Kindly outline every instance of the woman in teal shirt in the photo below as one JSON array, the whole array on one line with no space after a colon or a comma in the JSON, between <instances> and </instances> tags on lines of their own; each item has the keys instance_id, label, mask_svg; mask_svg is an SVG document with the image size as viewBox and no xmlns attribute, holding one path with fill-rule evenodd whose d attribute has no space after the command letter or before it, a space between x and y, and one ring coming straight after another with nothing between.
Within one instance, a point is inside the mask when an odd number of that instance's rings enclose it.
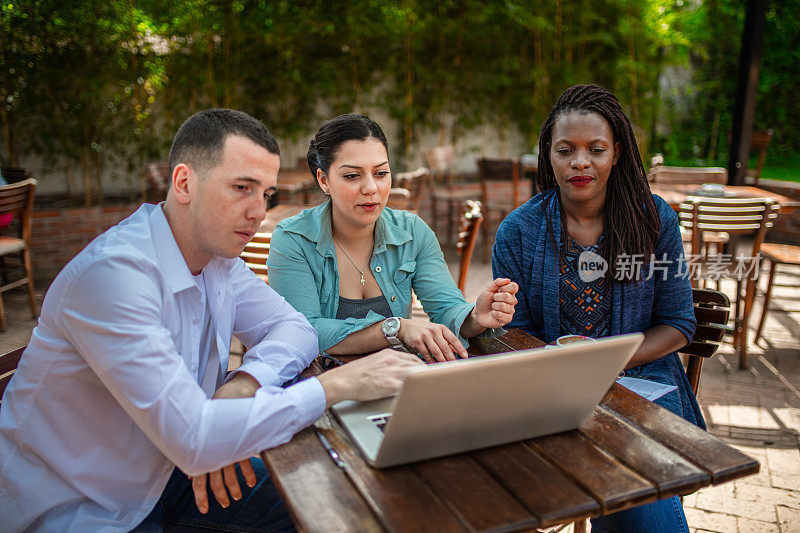
<instances>
[{"instance_id":1,"label":"woman in teal shirt","mask_svg":"<svg viewBox=\"0 0 800 533\"><path fill-rule=\"evenodd\" d=\"M270 286L307 317L318 333L320 349L330 354L347 354L372 352L390 346L405 346L420 353L425 359L442 361L466 356L465 339L479 334L488 328L499 328L512 320L518 286L507 279L496 279L482 291L475 304L467 303L453 281L433 232L417 215L385 207L391 186L387 139L379 125L364 115L347 114L326 122L309 144L308 165L329 200L280 223L273 234L268 262ZM410 318L412 287L432 322Z\"/></svg>"}]
</instances>

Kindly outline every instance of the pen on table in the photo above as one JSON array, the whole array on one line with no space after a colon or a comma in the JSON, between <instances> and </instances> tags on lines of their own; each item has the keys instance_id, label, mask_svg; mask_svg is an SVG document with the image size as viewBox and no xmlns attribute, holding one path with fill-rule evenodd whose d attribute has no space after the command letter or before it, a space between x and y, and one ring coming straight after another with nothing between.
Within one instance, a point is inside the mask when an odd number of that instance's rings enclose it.
<instances>
[{"instance_id":1,"label":"pen on table","mask_svg":"<svg viewBox=\"0 0 800 533\"><path fill-rule=\"evenodd\" d=\"M336 466L343 470L347 467L344 462L336 451L332 446L327 439L316 426L312 426L319 439L321 443Z\"/></svg>"}]
</instances>

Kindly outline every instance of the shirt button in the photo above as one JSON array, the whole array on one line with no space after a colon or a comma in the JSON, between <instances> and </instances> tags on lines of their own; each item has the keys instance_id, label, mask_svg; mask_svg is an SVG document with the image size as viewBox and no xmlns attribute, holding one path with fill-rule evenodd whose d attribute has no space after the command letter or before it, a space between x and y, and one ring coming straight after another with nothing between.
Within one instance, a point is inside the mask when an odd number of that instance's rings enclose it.
<instances>
[{"instance_id":1,"label":"shirt button","mask_svg":"<svg viewBox=\"0 0 800 533\"><path fill-rule=\"evenodd\" d=\"M198 373L198 367L196 366L195 365L192 369L193 373L196 374Z\"/></svg>"},{"instance_id":2,"label":"shirt button","mask_svg":"<svg viewBox=\"0 0 800 533\"><path fill-rule=\"evenodd\" d=\"M396 301L396 296L392 296L391 299L392 302Z\"/></svg>"},{"instance_id":3,"label":"shirt button","mask_svg":"<svg viewBox=\"0 0 800 533\"><path fill-rule=\"evenodd\" d=\"M192 323L196 325L197 324L199 323L199 319L196 318L192 320Z\"/></svg>"},{"instance_id":4,"label":"shirt button","mask_svg":"<svg viewBox=\"0 0 800 533\"><path fill-rule=\"evenodd\" d=\"M382 267L378 266L375 268L375 272L379 273L381 272L381 268Z\"/></svg>"}]
</instances>

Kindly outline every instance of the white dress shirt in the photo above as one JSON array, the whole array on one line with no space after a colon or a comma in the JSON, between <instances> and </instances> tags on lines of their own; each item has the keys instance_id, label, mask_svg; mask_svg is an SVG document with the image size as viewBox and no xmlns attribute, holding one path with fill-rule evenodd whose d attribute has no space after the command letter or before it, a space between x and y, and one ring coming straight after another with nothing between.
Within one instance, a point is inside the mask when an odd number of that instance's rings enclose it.
<instances>
[{"instance_id":1,"label":"white dress shirt","mask_svg":"<svg viewBox=\"0 0 800 533\"><path fill-rule=\"evenodd\" d=\"M212 471L283 443L324 413L325 393L317 378L308 379L283 390L280 385L302 371L317 354L317 335L305 319L237 259L213 258L203 271L206 294L202 294L179 249L161 207L145 204L129 217L94 240L65 267L48 290L37 327L5 394L0 413L0 528L4 531L30 530L53 531L128 531L152 511L175 465L190 476ZM223 381L233 332L249 348L240 367L262 384L254 398L209 400ZM212 334L205 344L209 353L199 354L207 298ZM208 361L202 385L197 384L201 358Z\"/></svg>"}]
</instances>

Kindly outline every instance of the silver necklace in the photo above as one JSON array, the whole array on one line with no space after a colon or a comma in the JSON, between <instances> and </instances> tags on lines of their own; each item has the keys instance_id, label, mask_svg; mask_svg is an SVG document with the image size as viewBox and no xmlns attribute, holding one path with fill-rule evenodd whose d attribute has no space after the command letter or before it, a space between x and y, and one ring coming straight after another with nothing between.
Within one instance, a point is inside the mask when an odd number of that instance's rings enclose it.
<instances>
[{"instance_id":1,"label":"silver necklace","mask_svg":"<svg viewBox=\"0 0 800 533\"><path fill-rule=\"evenodd\" d=\"M365 284L365 272L369 264L369 259L367 262L364 267L365 268L359 269L359 268L335 236L332 234L333 239L339 247L343 252L347 258L360 274L360 282L363 287Z\"/></svg>"}]
</instances>

